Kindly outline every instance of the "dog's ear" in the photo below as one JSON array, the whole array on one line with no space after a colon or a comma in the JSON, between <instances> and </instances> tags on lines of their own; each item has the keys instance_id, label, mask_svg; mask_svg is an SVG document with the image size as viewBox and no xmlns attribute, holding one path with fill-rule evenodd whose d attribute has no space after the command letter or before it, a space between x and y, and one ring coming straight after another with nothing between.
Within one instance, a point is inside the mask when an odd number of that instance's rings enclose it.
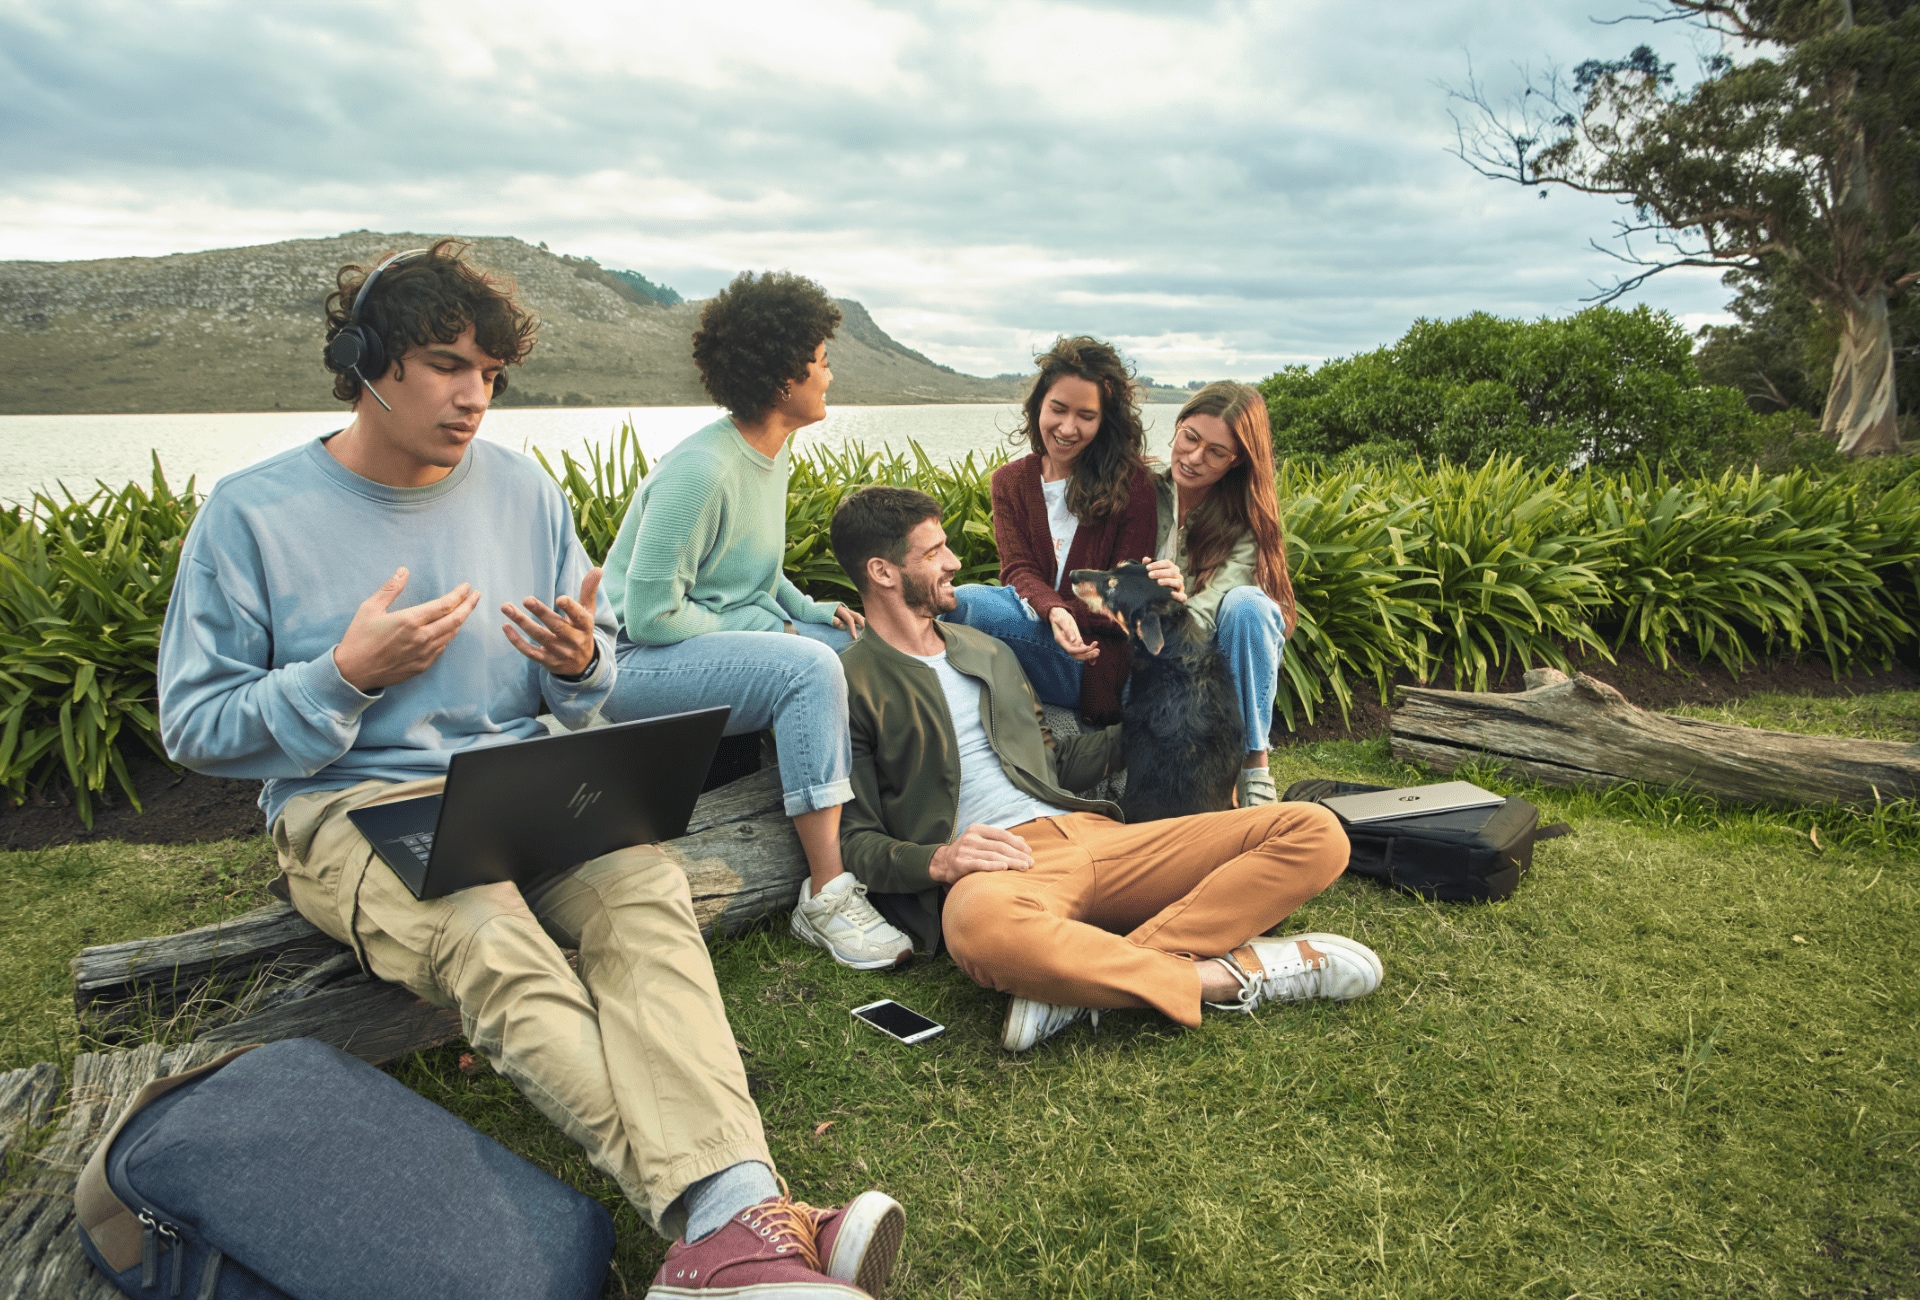
<instances>
[{"instance_id":1,"label":"dog's ear","mask_svg":"<svg viewBox=\"0 0 1920 1300\"><path fill-rule=\"evenodd\" d=\"M1164 638L1159 613L1147 612L1140 617L1137 633L1150 654L1158 656L1164 647Z\"/></svg>"},{"instance_id":2,"label":"dog's ear","mask_svg":"<svg viewBox=\"0 0 1920 1300\"><path fill-rule=\"evenodd\" d=\"M1112 573L1104 570L1073 570L1071 576L1074 594L1093 612L1105 612L1105 598L1115 582Z\"/></svg>"}]
</instances>

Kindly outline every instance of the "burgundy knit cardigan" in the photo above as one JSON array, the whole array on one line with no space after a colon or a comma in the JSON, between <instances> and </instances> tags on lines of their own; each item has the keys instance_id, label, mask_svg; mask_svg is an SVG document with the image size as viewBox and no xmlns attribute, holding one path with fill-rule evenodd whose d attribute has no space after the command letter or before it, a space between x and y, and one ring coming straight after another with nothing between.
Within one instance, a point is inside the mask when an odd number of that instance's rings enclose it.
<instances>
[{"instance_id":1,"label":"burgundy knit cardigan","mask_svg":"<svg viewBox=\"0 0 1920 1300\"><path fill-rule=\"evenodd\" d=\"M1084 639L1101 647L1100 657L1083 673L1080 713L1096 721L1118 721L1121 690L1130 664L1126 636L1107 615L1095 613L1070 594L1073 569L1109 569L1119 562L1152 557L1156 549L1158 525L1156 492L1146 470L1137 466L1130 480L1127 506L1100 522L1081 521L1060 571L1060 587L1053 587L1054 550L1042 488L1040 455L1032 453L1005 463L991 478L991 502L994 533L999 552L1001 581L1027 601L1044 624L1055 606L1070 610Z\"/></svg>"}]
</instances>

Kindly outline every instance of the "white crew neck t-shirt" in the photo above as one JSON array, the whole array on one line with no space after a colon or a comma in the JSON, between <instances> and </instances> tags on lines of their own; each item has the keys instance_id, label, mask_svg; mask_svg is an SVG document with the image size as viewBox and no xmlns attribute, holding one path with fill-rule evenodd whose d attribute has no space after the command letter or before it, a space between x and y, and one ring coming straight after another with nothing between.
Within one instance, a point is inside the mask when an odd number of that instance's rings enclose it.
<instances>
[{"instance_id":1,"label":"white crew neck t-shirt","mask_svg":"<svg viewBox=\"0 0 1920 1300\"><path fill-rule=\"evenodd\" d=\"M1042 481L1043 498L1046 504L1048 525L1054 547L1055 567L1052 584L1057 589L1061 581L1065 562L1078 528L1078 519L1066 506L1066 493L1070 477L1053 482Z\"/></svg>"},{"instance_id":2,"label":"white crew neck t-shirt","mask_svg":"<svg viewBox=\"0 0 1920 1300\"><path fill-rule=\"evenodd\" d=\"M956 838L974 824L988 824L1005 830L1042 817L1066 816L1068 811L1028 796L1012 784L992 747L981 719L981 694L985 685L952 667L945 652L937 656L911 656L935 670L947 701L959 748L961 780L954 834Z\"/></svg>"}]
</instances>

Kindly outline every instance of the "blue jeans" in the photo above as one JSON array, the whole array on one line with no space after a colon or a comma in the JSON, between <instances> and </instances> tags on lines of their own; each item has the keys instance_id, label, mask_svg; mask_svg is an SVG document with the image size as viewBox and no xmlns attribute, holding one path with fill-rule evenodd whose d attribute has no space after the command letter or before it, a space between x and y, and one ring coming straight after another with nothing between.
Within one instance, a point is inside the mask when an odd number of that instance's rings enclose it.
<instances>
[{"instance_id":1,"label":"blue jeans","mask_svg":"<svg viewBox=\"0 0 1920 1300\"><path fill-rule=\"evenodd\" d=\"M671 646L640 646L621 636L616 642L617 677L602 711L611 721L630 721L722 705L732 706L725 734L732 735L774 728L786 814L791 817L845 804L853 799L847 687L836 653L853 641L839 626L795 622L796 635L767 632L716 632L695 637Z\"/></svg>"},{"instance_id":2,"label":"blue jeans","mask_svg":"<svg viewBox=\"0 0 1920 1300\"><path fill-rule=\"evenodd\" d=\"M1284 650L1285 622L1279 606L1257 586L1230 589L1218 607L1215 637L1226 663L1242 717L1247 752L1268 750L1279 667ZM943 618L991 634L1012 648L1042 702L1072 708L1078 707L1082 668L1055 643L1050 627L1032 615L1012 587L968 585L955 588L958 606Z\"/></svg>"},{"instance_id":3,"label":"blue jeans","mask_svg":"<svg viewBox=\"0 0 1920 1300\"><path fill-rule=\"evenodd\" d=\"M1012 649L1042 703L1074 709L1079 707L1083 667L1064 652L1055 640L1050 625L1036 617L1012 587L971 584L956 587L957 608L941 617L946 621L965 625L1000 639Z\"/></svg>"},{"instance_id":4,"label":"blue jeans","mask_svg":"<svg viewBox=\"0 0 1920 1300\"><path fill-rule=\"evenodd\" d=\"M1284 649L1285 620L1278 605L1256 585L1229 589L1218 608L1215 638L1227 665L1242 715L1247 752L1264 752L1269 748L1278 673Z\"/></svg>"}]
</instances>

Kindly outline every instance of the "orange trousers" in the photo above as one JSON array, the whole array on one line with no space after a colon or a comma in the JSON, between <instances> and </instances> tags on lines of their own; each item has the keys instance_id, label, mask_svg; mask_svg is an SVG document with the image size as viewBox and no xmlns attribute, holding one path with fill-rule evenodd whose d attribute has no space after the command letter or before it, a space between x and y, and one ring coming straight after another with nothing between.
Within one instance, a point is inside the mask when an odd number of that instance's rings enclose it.
<instances>
[{"instance_id":1,"label":"orange trousers","mask_svg":"<svg viewBox=\"0 0 1920 1300\"><path fill-rule=\"evenodd\" d=\"M1219 956L1272 929L1341 874L1348 860L1349 843L1335 815L1318 804L1281 803L1130 825L1088 812L1038 819L1012 829L1034 854L1030 870L969 873L950 888L941 918L945 940L957 964L982 986L1059 1005L1092 1008L1152 1007L1185 1026L1198 1025L1201 1014L1200 980L1192 959Z\"/></svg>"}]
</instances>

